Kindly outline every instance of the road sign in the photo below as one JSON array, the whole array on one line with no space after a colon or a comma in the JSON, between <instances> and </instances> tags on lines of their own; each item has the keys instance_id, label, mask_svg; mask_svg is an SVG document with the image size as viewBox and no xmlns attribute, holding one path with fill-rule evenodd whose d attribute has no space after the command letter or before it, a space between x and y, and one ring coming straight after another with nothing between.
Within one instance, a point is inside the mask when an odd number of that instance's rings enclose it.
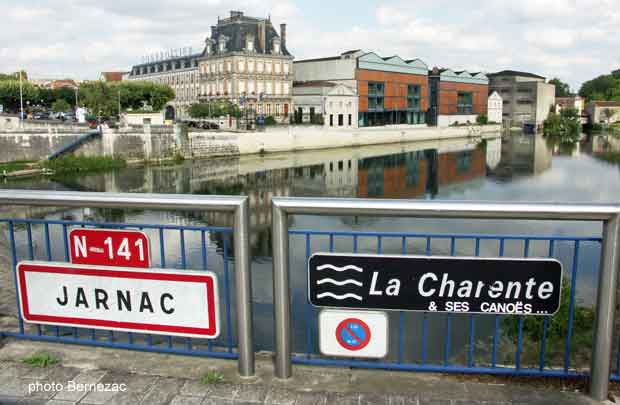
<instances>
[{"instance_id":1,"label":"road sign","mask_svg":"<svg viewBox=\"0 0 620 405\"><path fill-rule=\"evenodd\" d=\"M332 356L344 356L366 358L381 358L386 356L388 351L388 329L387 316L384 312L368 311L334 310L329 309L320 311L319 318L319 347L322 354Z\"/></svg>"},{"instance_id":2,"label":"road sign","mask_svg":"<svg viewBox=\"0 0 620 405\"><path fill-rule=\"evenodd\" d=\"M93 328L201 338L216 338L220 333L217 278L215 274L205 271L181 271L157 269L142 270L133 268L123 268L34 261L23 261L17 265L18 291L21 311L24 321L32 323Z\"/></svg>"},{"instance_id":3,"label":"road sign","mask_svg":"<svg viewBox=\"0 0 620 405\"><path fill-rule=\"evenodd\" d=\"M69 234L70 260L72 264L91 264L95 265L146 268L150 267L150 256L149 241L147 236L144 232L130 230L90 229L82 228L76 228L71 230Z\"/></svg>"},{"instance_id":4,"label":"road sign","mask_svg":"<svg viewBox=\"0 0 620 405\"><path fill-rule=\"evenodd\" d=\"M309 300L314 306L371 309L478 313L497 314L546 315L553 314L559 309L562 280L562 264L554 259L501 258L377 255L316 253L308 261L309 289Z\"/></svg>"}]
</instances>

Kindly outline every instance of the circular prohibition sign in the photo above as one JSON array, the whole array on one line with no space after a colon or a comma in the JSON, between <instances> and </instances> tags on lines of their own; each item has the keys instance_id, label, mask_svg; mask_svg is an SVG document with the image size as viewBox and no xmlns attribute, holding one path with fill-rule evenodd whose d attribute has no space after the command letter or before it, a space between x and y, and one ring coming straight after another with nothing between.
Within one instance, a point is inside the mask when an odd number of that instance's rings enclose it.
<instances>
[{"instance_id":1,"label":"circular prohibition sign","mask_svg":"<svg viewBox=\"0 0 620 405\"><path fill-rule=\"evenodd\" d=\"M356 351L361 350L369 344L371 337L371 332L369 326L362 320L355 318L347 318L339 323L336 329L336 338L339 344L347 350Z\"/></svg>"}]
</instances>

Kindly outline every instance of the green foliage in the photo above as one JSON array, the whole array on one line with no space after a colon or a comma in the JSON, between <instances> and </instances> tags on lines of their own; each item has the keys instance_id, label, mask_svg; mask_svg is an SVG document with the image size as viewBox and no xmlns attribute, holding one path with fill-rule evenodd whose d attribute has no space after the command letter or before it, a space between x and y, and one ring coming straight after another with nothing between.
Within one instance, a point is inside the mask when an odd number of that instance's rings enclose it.
<instances>
[{"instance_id":1,"label":"green foliage","mask_svg":"<svg viewBox=\"0 0 620 405\"><path fill-rule=\"evenodd\" d=\"M84 82L79 89L80 99L80 103L90 110L94 115L110 116L114 116L118 114L119 106L119 100L121 110L140 110L146 105L150 106L155 111L159 111L163 109L166 104L175 97L174 90L167 85L145 81L131 81L116 83L109 83L101 81Z\"/></svg>"},{"instance_id":2,"label":"green foliage","mask_svg":"<svg viewBox=\"0 0 620 405\"><path fill-rule=\"evenodd\" d=\"M545 136L557 138L561 143L574 143L578 141L581 130L581 125L577 110L573 108L565 108L558 114L551 112L544 124L544 134Z\"/></svg>"},{"instance_id":3,"label":"green foliage","mask_svg":"<svg viewBox=\"0 0 620 405\"><path fill-rule=\"evenodd\" d=\"M239 106L228 101L213 101L209 102L201 102L190 105L188 112L191 118L197 119L216 118L223 116L230 115L237 117L241 116L241 112Z\"/></svg>"},{"instance_id":4,"label":"green foliage","mask_svg":"<svg viewBox=\"0 0 620 405\"><path fill-rule=\"evenodd\" d=\"M585 98L589 101L597 100L600 101L620 101L620 77L615 77L611 75L603 75L583 83L579 92L580 96Z\"/></svg>"},{"instance_id":5,"label":"green foliage","mask_svg":"<svg viewBox=\"0 0 620 405\"><path fill-rule=\"evenodd\" d=\"M4 107L6 111L16 112L20 110L20 84L18 80L5 80L0 82L0 102ZM24 109L26 109L29 103L34 105L37 98L38 90L35 86L28 82L22 82L22 86L24 105Z\"/></svg>"},{"instance_id":6,"label":"green foliage","mask_svg":"<svg viewBox=\"0 0 620 405\"><path fill-rule=\"evenodd\" d=\"M568 326L570 299L570 285L567 280L563 280L560 303L560 307L557 313L549 317L547 335L547 344L551 347L563 344L565 342L568 331ZM574 311L572 335L574 347L578 347L584 345L590 345L592 340L594 316L594 310L588 307L578 306L575 302ZM527 316L523 318L523 336L524 342L540 342L544 332L544 316ZM518 335L518 326L519 322L517 317L507 317L502 320L501 329L506 336L515 339Z\"/></svg>"},{"instance_id":7,"label":"green foliage","mask_svg":"<svg viewBox=\"0 0 620 405\"><path fill-rule=\"evenodd\" d=\"M1 163L0 166L0 174L5 173L9 173L14 171L18 171L28 169L33 165L33 162L21 161L12 161L14 162Z\"/></svg>"},{"instance_id":8,"label":"green foliage","mask_svg":"<svg viewBox=\"0 0 620 405\"><path fill-rule=\"evenodd\" d=\"M266 126L276 125L277 123L274 117L272 116L266 116L264 121Z\"/></svg>"},{"instance_id":9,"label":"green foliage","mask_svg":"<svg viewBox=\"0 0 620 405\"><path fill-rule=\"evenodd\" d=\"M17 80L18 82L20 78L19 76L19 72L20 71L8 74L0 73L0 81ZM28 76L26 72L25 71L21 71L22 76L22 80L28 80Z\"/></svg>"},{"instance_id":10,"label":"green foliage","mask_svg":"<svg viewBox=\"0 0 620 405\"><path fill-rule=\"evenodd\" d=\"M210 385L220 383L224 381L224 377L223 374L217 371L210 371L203 375L201 379L200 382L205 385Z\"/></svg>"},{"instance_id":11,"label":"green foliage","mask_svg":"<svg viewBox=\"0 0 620 405\"><path fill-rule=\"evenodd\" d=\"M71 105L66 101L62 99L61 99L54 101L51 106L52 110L56 112L66 112L70 110L71 109Z\"/></svg>"},{"instance_id":12,"label":"green foliage","mask_svg":"<svg viewBox=\"0 0 620 405\"><path fill-rule=\"evenodd\" d=\"M570 86L566 83L562 82L561 80L557 78L553 78L547 83L555 85L555 96L558 97L567 97L571 96Z\"/></svg>"},{"instance_id":13,"label":"green foliage","mask_svg":"<svg viewBox=\"0 0 620 405\"><path fill-rule=\"evenodd\" d=\"M41 352L32 355L23 359L23 362L32 366L44 368L48 366L56 364L60 362L59 358L45 352Z\"/></svg>"},{"instance_id":14,"label":"green foliage","mask_svg":"<svg viewBox=\"0 0 620 405\"><path fill-rule=\"evenodd\" d=\"M476 118L476 120L477 124L481 125L485 125L488 124L488 116L485 114L479 114Z\"/></svg>"},{"instance_id":15,"label":"green foliage","mask_svg":"<svg viewBox=\"0 0 620 405\"><path fill-rule=\"evenodd\" d=\"M59 175L78 172L86 172L101 171L122 168L126 167L126 161L120 158L106 157L87 157L83 156L67 155L53 160L44 162L43 165L46 169L52 170Z\"/></svg>"}]
</instances>

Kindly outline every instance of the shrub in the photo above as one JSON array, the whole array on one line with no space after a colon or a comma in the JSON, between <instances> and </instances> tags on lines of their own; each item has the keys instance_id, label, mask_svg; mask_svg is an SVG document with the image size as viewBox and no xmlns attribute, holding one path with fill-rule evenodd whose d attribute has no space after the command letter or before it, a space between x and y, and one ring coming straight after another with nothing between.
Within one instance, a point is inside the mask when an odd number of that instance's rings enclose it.
<instances>
[{"instance_id":1,"label":"shrub","mask_svg":"<svg viewBox=\"0 0 620 405\"><path fill-rule=\"evenodd\" d=\"M48 366L56 364L60 362L59 358L49 354L50 353L43 352L37 353L23 359L23 362L32 366L44 368Z\"/></svg>"},{"instance_id":2,"label":"shrub","mask_svg":"<svg viewBox=\"0 0 620 405\"><path fill-rule=\"evenodd\" d=\"M476 123L480 125L486 125L489 123L488 120L488 116L485 114L479 114L476 118Z\"/></svg>"},{"instance_id":3,"label":"shrub","mask_svg":"<svg viewBox=\"0 0 620 405\"><path fill-rule=\"evenodd\" d=\"M268 116L266 117L265 118L265 124L266 126L271 125L276 125L277 123L274 117L272 116Z\"/></svg>"}]
</instances>

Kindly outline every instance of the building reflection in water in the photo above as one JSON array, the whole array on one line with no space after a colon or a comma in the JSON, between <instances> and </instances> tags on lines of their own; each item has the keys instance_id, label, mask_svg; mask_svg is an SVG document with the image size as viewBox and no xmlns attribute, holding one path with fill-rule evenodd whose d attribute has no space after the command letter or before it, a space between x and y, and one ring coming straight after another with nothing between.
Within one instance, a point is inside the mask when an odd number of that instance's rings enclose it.
<instances>
[{"instance_id":1,"label":"building reflection in water","mask_svg":"<svg viewBox=\"0 0 620 405\"><path fill-rule=\"evenodd\" d=\"M508 181L515 177L530 176L539 174L551 168L552 155L552 151L546 139L541 136L514 134L501 138L501 157L499 162L494 168L490 167L489 176L502 181Z\"/></svg>"}]
</instances>

